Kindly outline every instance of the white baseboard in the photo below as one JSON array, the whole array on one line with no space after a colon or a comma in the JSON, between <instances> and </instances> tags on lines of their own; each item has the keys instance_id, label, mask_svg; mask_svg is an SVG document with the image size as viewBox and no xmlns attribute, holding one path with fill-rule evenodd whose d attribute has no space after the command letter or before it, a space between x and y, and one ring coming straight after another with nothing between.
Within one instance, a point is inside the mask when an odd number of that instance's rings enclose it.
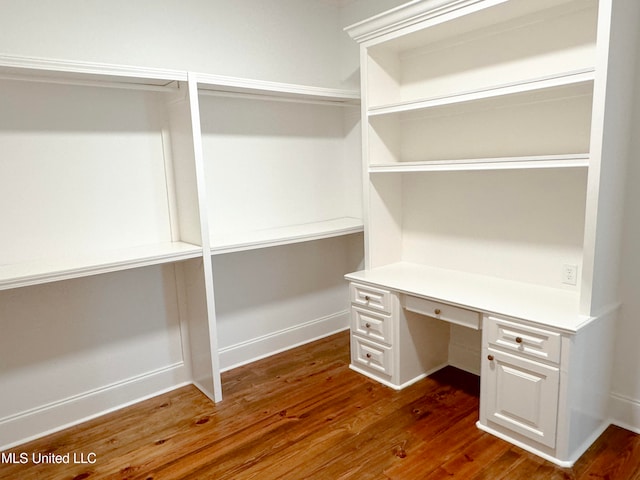
<instances>
[{"instance_id":1,"label":"white baseboard","mask_svg":"<svg viewBox=\"0 0 640 480\"><path fill-rule=\"evenodd\" d=\"M0 419L0 451L2 451L75 425L185 385L191 383L184 362L175 364L86 392Z\"/></svg>"},{"instance_id":2,"label":"white baseboard","mask_svg":"<svg viewBox=\"0 0 640 480\"><path fill-rule=\"evenodd\" d=\"M610 393L610 405L611 423L618 426L639 434L640 434L640 401L617 393Z\"/></svg>"},{"instance_id":3,"label":"white baseboard","mask_svg":"<svg viewBox=\"0 0 640 480\"><path fill-rule=\"evenodd\" d=\"M219 349L219 358L221 371L226 371L290 349L348 329L350 314L348 310L340 312L307 322L282 330L248 340L244 342Z\"/></svg>"},{"instance_id":4,"label":"white baseboard","mask_svg":"<svg viewBox=\"0 0 640 480\"><path fill-rule=\"evenodd\" d=\"M349 366L350 369L388 387L393 389L399 391L412 385L429 376L443 368L444 368L448 365L446 363L438 366L409 380L401 385L397 385L377 376L376 375L358 367L357 365L351 364Z\"/></svg>"}]
</instances>

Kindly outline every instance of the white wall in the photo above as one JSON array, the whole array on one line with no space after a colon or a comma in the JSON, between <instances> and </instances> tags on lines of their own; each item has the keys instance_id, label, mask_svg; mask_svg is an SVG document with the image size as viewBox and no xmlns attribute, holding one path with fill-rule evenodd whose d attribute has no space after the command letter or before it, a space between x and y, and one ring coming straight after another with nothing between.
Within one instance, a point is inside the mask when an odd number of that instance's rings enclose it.
<instances>
[{"instance_id":1,"label":"white wall","mask_svg":"<svg viewBox=\"0 0 640 480\"><path fill-rule=\"evenodd\" d=\"M330 4L314 0L64 0L51 1L31 0L0 0L0 53L51 58L178 69L296 83L338 86L338 9Z\"/></svg>"},{"instance_id":2,"label":"white wall","mask_svg":"<svg viewBox=\"0 0 640 480\"><path fill-rule=\"evenodd\" d=\"M640 137L636 133L631 140L631 154L628 160L622 253L621 280L621 294L622 306L617 328L616 356L612 381L612 414L616 423L640 433L640 349L637 344L640 337L640 220L640 152ZM640 128L640 89L637 85L640 75L640 62L636 64L636 89L634 103L635 108L632 131L637 133Z\"/></svg>"},{"instance_id":3,"label":"white wall","mask_svg":"<svg viewBox=\"0 0 640 480\"><path fill-rule=\"evenodd\" d=\"M359 88L360 84L359 65L359 45L349 37L347 33L343 31L344 28L402 4L407 3L407 0L357 0L352 2L346 1L339 12L339 19L340 31L338 36L339 42L338 47L341 53L339 60L339 76L345 85L355 88Z\"/></svg>"}]
</instances>

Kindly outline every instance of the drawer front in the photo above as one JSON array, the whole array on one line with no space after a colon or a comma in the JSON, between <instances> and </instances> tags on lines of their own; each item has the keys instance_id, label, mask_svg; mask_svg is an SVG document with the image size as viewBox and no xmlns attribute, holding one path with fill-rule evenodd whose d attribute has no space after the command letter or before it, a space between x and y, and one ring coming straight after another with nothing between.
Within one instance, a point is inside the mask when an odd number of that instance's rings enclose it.
<instances>
[{"instance_id":1,"label":"drawer front","mask_svg":"<svg viewBox=\"0 0 640 480\"><path fill-rule=\"evenodd\" d=\"M383 342L392 345L392 339L391 317L385 314L374 312L356 306L352 306L351 318L352 320L352 331L363 337L379 342Z\"/></svg>"},{"instance_id":2,"label":"drawer front","mask_svg":"<svg viewBox=\"0 0 640 480\"><path fill-rule=\"evenodd\" d=\"M365 367L372 372L384 374L390 376L392 375L392 351L390 347L375 344L367 341L352 334L352 361L356 366Z\"/></svg>"},{"instance_id":3,"label":"drawer front","mask_svg":"<svg viewBox=\"0 0 640 480\"><path fill-rule=\"evenodd\" d=\"M380 312L391 313L391 292L374 287L351 283L350 288L351 302L355 305L368 308Z\"/></svg>"},{"instance_id":4,"label":"drawer front","mask_svg":"<svg viewBox=\"0 0 640 480\"><path fill-rule=\"evenodd\" d=\"M559 333L521 324L508 320L492 316L487 316L485 320L485 328L489 344L499 347L506 350L526 355L536 359L544 360L558 364L560 362L561 336Z\"/></svg>"},{"instance_id":5,"label":"drawer front","mask_svg":"<svg viewBox=\"0 0 640 480\"><path fill-rule=\"evenodd\" d=\"M417 297L406 295L404 298L404 308L409 311L420 314L477 330L480 330L481 320L481 313L473 311Z\"/></svg>"}]
</instances>

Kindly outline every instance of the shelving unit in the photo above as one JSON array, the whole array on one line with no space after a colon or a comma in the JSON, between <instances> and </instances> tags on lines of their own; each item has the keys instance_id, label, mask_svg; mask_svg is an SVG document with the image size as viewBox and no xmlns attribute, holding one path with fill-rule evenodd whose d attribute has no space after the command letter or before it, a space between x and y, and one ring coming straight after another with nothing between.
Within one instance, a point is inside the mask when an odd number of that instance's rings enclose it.
<instances>
[{"instance_id":1,"label":"shelving unit","mask_svg":"<svg viewBox=\"0 0 640 480\"><path fill-rule=\"evenodd\" d=\"M4 236L0 261L0 285L4 288L54 281L102 272L188 259L200 256L202 248L198 239L181 230L178 224L178 215L191 222L196 221L192 213L179 210L172 169L186 160L170 158L171 139L168 127L170 116L166 106L180 95L179 82L187 77L171 72L139 71L137 76L117 76L118 72L106 68L101 76L96 66L90 65L82 71L73 71L68 64L58 71L43 68L54 68L53 62L18 60L12 57L2 59L3 66L0 72L4 90L12 93L3 97L2 111L12 113L2 117L1 134L5 158L1 165L2 177L16 180L3 185L1 196L3 204L13 206L5 214L6 225L10 226L11 235Z\"/></svg>"},{"instance_id":2,"label":"shelving unit","mask_svg":"<svg viewBox=\"0 0 640 480\"><path fill-rule=\"evenodd\" d=\"M467 0L453 1L415 0L346 29L361 46L361 59L365 216L365 270L346 275L352 287L352 368L394 388L402 388L448 363L482 374L480 427L561 465L569 466L607 424L606 398L611 355L591 363L586 352L610 352L618 303L616 288L620 222L614 218L616 205L620 207L628 126L632 71L627 65L638 20L631 2L604 0ZM384 338L367 335L368 330L382 326L394 334ZM485 331L462 334L458 326L468 324L473 331L479 317ZM579 273L574 280L562 278L565 264ZM449 344L449 353L434 338ZM576 416L591 418L579 425ZM432 319L453 323L446 327Z\"/></svg>"},{"instance_id":3,"label":"shelving unit","mask_svg":"<svg viewBox=\"0 0 640 480\"><path fill-rule=\"evenodd\" d=\"M0 446L4 447L185 383L193 383L214 401L222 399L212 255L325 239L362 232L359 151L359 94L349 91L168 70L0 56L0 85L5 93L0 100L0 201L5 205L0 249L0 282L4 335L40 346L40 354L34 358L19 341L6 344L2 350L21 373L7 372L0 377L3 391L13 392L0 411ZM325 288L330 273L343 291L335 266L342 258L340 251L327 270L312 278ZM318 296L329 310L345 296L319 292ZM132 345L140 344L142 361L132 360ZM26 385L37 385L41 393L34 394ZM39 331L52 340L44 346Z\"/></svg>"},{"instance_id":4,"label":"shelving unit","mask_svg":"<svg viewBox=\"0 0 640 480\"><path fill-rule=\"evenodd\" d=\"M591 150L594 86L596 75L596 30L598 19L598 1L531 2L511 0L503 2L412 2L378 18L350 27L349 31L362 45L363 89L366 93L363 149L366 161L365 195L369 198L367 268L373 268L422 256L419 263L577 292L579 288L561 284L560 265L525 265L531 249L519 247L539 240L557 262L563 256L569 264L581 263L588 167L599 159ZM541 222L508 235L511 246L504 247L497 238L491 239L490 231L503 232L508 222L516 223ZM537 201L538 192L565 204L569 215L554 207L552 201ZM459 226L480 214L483 224L466 230ZM507 213L498 207L515 196L517 204ZM459 249L446 246L466 244L465 264L459 260ZM569 229L551 230L544 225L562 222L568 222ZM560 185L564 181L565 192L544 191ZM493 267L487 263L509 263L511 268ZM425 259L424 249L433 251L432 260ZM488 242L473 241L479 232ZM528 188L533 171L536 188ZM535 230L547 232L527 238ZM494 255L493 262L482 261Z\"/></svg>"}]
</instances>

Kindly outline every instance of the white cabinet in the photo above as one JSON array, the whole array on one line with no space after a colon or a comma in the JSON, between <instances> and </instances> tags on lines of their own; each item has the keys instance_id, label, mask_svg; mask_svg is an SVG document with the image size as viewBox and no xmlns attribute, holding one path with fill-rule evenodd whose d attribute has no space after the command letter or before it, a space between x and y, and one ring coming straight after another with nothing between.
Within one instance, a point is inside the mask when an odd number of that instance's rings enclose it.
<instances>
[{"instance_id":1,"label":"white cabinet","mask_svg":"<svg viewBox=\"0 0 640 480\"><path fill-rule=\"evenodd\" d=\"M394 367L398 364L398 346L394 338L397 334L397 327L399 323L398 295L387 290L363 284L350 283L351 309L351 368L390 386L397 385L397 380Z\"/></svg>"},{"instance_id":2,"label":"white cabinet","mask_svg":"<svg viewBox=\"0 0 640 480\"><path fill-rule=\"evenodd\" d=\"M547 447L555 448L559 396L561 349L561 335L557 332L539 328L502 318L488 315L484 318L483 359L481 376L482 380L481 421L485 424L494 424L502 426Z\"/></svg>"},{"instance_id":3,"label":"white cabinet","mask_svg":"<svg viewBox=\"0 0 640 480\"><path fill-rule=\"evenodd\" d=\"M393 291L367 284L352 282L350 286L352 303L351 312L351 368L376 380L394 389L401 389L419 380L441 368L447 364L448 342L449 333L447 324L436 318L425 319L405 308L409 297Z\"/></svg>"},{"instance_id":4,"label":"white cabinet","mask_svg":"<svg viewBox=\"0 0 640 480\"><path fill-rule=\"evenodd\" d=\"M571 464L607 425L608 415L605 402L585 398L583 383L590 383L589 391L607 392L611 356L593 362L586 349L608 350L619 303L616 287L618 279L621 194L628 146L635 38L640 12L638 2L603 0L415 0L345 29L360 44L361 68L365 213L365 269L345 276L348 280L407 295L403 314L417 313L478 328L480 315L486 315L482 345L483 405L490 405L479 426L565 466ZM578 266L578 282L563 282L564 265ZM436 305L443 304L455 313L474 312L469 315L450 315ZM529 393L521 406L518 387ZM493 369L488 371L488 354L493 355ZM409 339L394 337L401 344Z\"/></svg>"},{"instance_id":5,"label":"white cabinet","mask_svg":"<svg viewBox=\"0 0 640 480\"><path fill-rule=\"evenodd\" d=\"M488 367L482 371L483 385L483 399L486 404L486 420L501 425L549 447L555 447L559 382L559 368L532 361L489 348L487 355Z\"/></svg>"}]
</instances>

